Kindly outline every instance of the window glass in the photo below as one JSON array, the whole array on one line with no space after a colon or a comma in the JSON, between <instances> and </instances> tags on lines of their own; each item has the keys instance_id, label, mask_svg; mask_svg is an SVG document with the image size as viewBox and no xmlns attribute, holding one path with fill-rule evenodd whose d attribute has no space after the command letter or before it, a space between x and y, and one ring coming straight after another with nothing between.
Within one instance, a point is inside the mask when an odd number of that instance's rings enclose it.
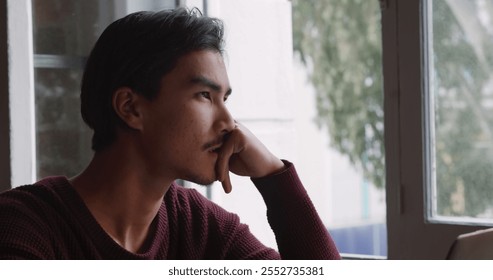
<instances>
[{"instance_id":1,"label":"window glass","mask_svg":"<svg viewBox=\"0 0 493 280\"><path fill-rule=\"evenodd\" d=\"M105 1L89 0L85 1L63 0L33 0L33 19L34 53L39 54L75 55L86 56L90 51L101 30L113 17L113 13L101 13L103 6L110 12L113 1Z\"/></svg>"},{"instance_id":2,"label":"window glass","mask_svg":"<svg viewBox=\"0 0 493 280\"><path fill-rule=\"evenodd\" d=\"M297 103L301 112L298 128L306 137L299 141L307 142L304 153L307 157L307 164L298 168L302 174L304 168L309 168L309 162L318 167L323 166L318 183L323 184L327 190L325 203L331 206L330 217L326 223L341 253L376 255L387 255L386 223L384 143L381 26L379 1L355 0L345 1L335 0L313 1L293 0L293 37L296 71L296 89Z\"/></svg>"},{"instance_id":3,"label":"window glass","mask_svg":"<svg viewBox=\"0 0 493 280\"><path fill-rule=\"evenodd\" d=\"M493 193L491 189L493 182L491 172L493 165L493 53L493 1L487 0L466 1L458 0L437 0L427 2L427 20L426 31L428 43L427 58L429 69L428 108L427 112L429 124L428 139L430 146L429 163L431 207L430 211L432 219L461 218L493 219Z\"/></svg>"},{"instance_id":4,"label":"window glass","mask_svg":"<svg viewBox=\"0 0 493 280\"><path fill-rule=\"evenodd\" d=\"M62 173L70 176L75 175L74 172L80 172L89 161L92 155L90 146L91 132L81 120L79 106L79 85L82 74L81 70L68 69L48 69L40 68L35 70L36 84L36 98L35 100L38 110L36 110L36 127L37 169L38 177L43 177Z\"/></svg>"},{"instance_id":5,"label":"window glass","mask_svg":"<svg viewBox=\"0 0 493 280\"><path fill-rule=\"evenodd\" d=\"M80 114L80 104L79 100L81 76L86 59L92 47L105 27L113 21L129 13L141 10L159 10L175 7L175 0L164 1L148 0L135 1L113 0L32 0L33 16L33 39L35 78L36 141L37 173L38 178L54 175L74 176L83 169L92 157L90 142L92 133L82 121Z\"/></svg>"}]
</instances>

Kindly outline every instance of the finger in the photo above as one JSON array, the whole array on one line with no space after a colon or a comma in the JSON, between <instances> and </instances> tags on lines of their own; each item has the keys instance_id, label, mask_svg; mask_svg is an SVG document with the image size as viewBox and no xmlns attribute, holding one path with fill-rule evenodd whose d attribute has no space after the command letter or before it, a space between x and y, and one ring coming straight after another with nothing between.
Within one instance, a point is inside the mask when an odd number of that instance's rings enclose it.
<instances>
[{"instance_id":1,"label":"finger","mask_svg":"<svg viewBox=\"0 0 493 280\"><path fill-rule=\"evenodd\" d=\"M226 178L221 181L221 182L223 189L227 194L231 192L232 190L232 185L230 179L229 172L226 173Z\"/></svg>"},{"instance_id":2,"label":"finger","mask_svg":"<svg viewBox=\"0 0 493 280\"><path fill-rule=\"evenodd\" d=\"M232 188L229 176L229 161L234 152L234 141L231 141L233 139L229 139L230 141L226 141L224 145L223 145L218 153L218 158L216 164L216 175L218 180L222 183L224 191L227 193L231 192Z\"/></svg>"},{"instance_id":3,"label":"finger","mask_svg":"<svg viewBox=\"0 0 493 280\"><path fill-rule=\"evenodd\" d=\"M218 154L218 158L216 164L216 171L217 179L222 182L222 181L226 179L226 175L228 174L229 170L229 160L233 153L233 146L229 144L224 144L222 148L219 150Z\"/></svg>"}]
</instances>

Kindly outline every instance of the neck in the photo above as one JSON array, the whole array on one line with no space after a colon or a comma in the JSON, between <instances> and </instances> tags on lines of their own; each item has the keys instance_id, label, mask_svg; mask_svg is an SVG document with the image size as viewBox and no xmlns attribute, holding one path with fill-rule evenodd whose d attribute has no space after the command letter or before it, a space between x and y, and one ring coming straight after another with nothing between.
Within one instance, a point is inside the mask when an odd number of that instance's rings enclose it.
<instances>
[{"instance_id":1,"label":"neck","mask_svg":"<svg viewBox=\"0 0 493 280\"><path fill-rule=\"evenodd\" d=\"M138 252L148 235L149 229L162 204L163 198L174 179L154 178L147 173L145 166L132 153L129 149L118 149L117 144L101 152L97 152L88 167L79 175L70 180L74 188L79 194L97 221L110 236L119 244L126 249L134 253Z\"/></svg>"}]
</instances>

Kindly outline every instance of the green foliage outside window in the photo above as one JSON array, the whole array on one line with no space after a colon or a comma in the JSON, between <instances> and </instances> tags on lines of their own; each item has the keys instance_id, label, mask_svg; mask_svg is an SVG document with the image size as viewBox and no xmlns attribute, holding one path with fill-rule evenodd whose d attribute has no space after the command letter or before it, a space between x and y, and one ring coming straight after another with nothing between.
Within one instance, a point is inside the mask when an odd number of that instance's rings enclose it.
<instances>
[{"instance_id":1,"label":"green foliage outside window","mask_svg":"<svg viewBox=\"0 0 493 280\"><path fill-rule=\"evenodd\" d=\"M433 0L433 19L427 32L433 39L432 74L435 82L430 91L434 100L435 149L438 215L480 217L493 208L493 180L490 174L493 169L493 38L493 25L478 21L480 12L486 12L493 18L493 1L485 1L484 7L479 7L479 1ZM355 167L361 170L366 178L379 188L385 186L385 171L381 29L379 0L340 0L328 1L293 0L293 33L294 49L308 69L310 80L317 92L317 125L328 128L332 146L343 154L347 155Z\"/></svg>"},{"instance_id":2,"label":"green foliage outside window","mask_svg":"<svg viewBox=\"0 0 493 280\"><path fill-rule=\"evenodd\" d=\"M328 128L332 145L340 152L347 155L352 163L363 171L365 177L378 187L383 187L385 180L384 155L383 99L382 82L380 11L377 1L359 0L317 1L293 0L293 24L294 48L308 68L311 81L316 90L318 116L316 120L319 126L324 126Z\"/></svg>"}]
</instances>

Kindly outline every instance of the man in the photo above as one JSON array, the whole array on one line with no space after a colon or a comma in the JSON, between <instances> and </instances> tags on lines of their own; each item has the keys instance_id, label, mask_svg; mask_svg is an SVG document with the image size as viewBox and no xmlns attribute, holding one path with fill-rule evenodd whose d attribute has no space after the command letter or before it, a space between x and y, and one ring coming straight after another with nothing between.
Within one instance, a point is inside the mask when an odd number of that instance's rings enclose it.
<instances>
[{"instance_id":1,"label":"man","mask_svg":"<svg viewBox=\"0 0 493 280\"><path fill-rule=\"evenodd\" d=\"M134 13L113 23L102 34L91 53L86 66L81 86L81 111L83 119L94 131L92 146L95 153L92 161L84 171L74 178L56 177L45 178L33 185L16 188L0 195L0 258L81 259L338 259L339 254L299 180L292 164L277 158L244 127L233 119L225 104L232 91L222 57L223 30L221 21L184 9L170 11ZM173 182L179 178L206 185L218 179L227 193L232 189L229 177L229 171L251 178L266 202L269 221L277 239L279 253L262 245L236 215L229 213L193 190L178 186Z\"/></svg>"}]
</instances>

